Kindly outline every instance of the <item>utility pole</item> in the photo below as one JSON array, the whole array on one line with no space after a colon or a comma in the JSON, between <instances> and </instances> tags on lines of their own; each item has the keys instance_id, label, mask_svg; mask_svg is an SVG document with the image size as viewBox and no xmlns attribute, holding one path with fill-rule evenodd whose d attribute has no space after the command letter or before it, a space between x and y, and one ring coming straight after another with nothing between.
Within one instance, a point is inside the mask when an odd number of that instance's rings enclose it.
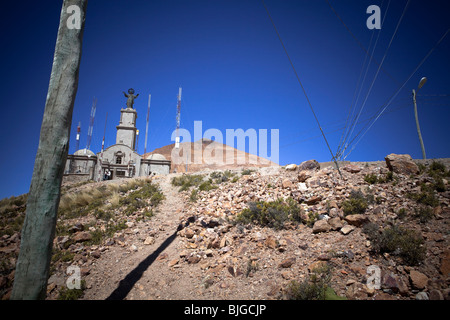
<instances>
[{"instance_id":1,"label":"utility pole","mask_svg":"<svg viewBox=\"0 0 450 320\"><path fill-rule=\"evenodd\" d=\"M78 86L79 72L82 48L83 33L88 0L63 0L58 31L52 67L36 156L27 201L25 220L22 229L19 255L16 265L14 281L11 299L18 300L45 299L49 274L53 243L56 229L57 215L61 192L61 185L67 157L74 104Z\"/></svg>"},{"instance_id":2,"label":"utility pole","mask_svg":"<svg viewBox=\"0 0 450 320\"><path fill-rule=\"evenodd\" d=\"M416 92L414 88L412 91L414 107L415 118L417 130L421 147L423 159L424 159L425 161L426 157L425 149L421 133L418 117L417 105L416 98ZM423 87L424 84L426 83L427 79L426 77L423 77L420 82L418 88L418 90Z\"/></svg>"}]
</instances>

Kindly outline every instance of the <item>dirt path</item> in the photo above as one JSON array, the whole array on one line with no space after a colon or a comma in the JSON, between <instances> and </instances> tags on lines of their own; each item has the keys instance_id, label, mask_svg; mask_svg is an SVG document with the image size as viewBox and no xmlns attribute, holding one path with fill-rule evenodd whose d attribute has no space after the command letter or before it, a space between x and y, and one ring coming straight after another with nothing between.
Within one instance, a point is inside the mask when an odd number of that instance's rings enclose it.
<instances>
[{"instance_id":1,"label":"dirt path","mask_svg":"<svg viewBox=\"0 0 450 320\"><path fill-rule=\"evenodd\" d=\"M177 188L172 187L170 183L170 176L156 177L155 182L159 184L166 198L160 206L156 215L147 221L138 223L127 231L124 237L123 246L111 246L92 267L86 278L87 288L83 299L186 299L190 298L189 291L180 290L179 286L183 283L181 275L174 272L168 266L169 262L179 257L178 243L176 234L183 212L184 203L180 197ZM182 295L173 296L172 290L162 290L160 289L172 285L176 282L177 292ZM149 240L153 244L145 244L145 240ZM185 285L190 285L188 280Z\"/></svg>"}]
</instances>

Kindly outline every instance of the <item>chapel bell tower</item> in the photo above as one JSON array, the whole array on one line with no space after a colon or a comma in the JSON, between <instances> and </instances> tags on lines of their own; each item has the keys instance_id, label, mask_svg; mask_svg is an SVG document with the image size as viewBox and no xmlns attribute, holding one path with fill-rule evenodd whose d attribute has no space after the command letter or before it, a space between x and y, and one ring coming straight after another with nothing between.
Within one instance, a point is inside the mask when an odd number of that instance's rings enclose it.
<instances>
[{"instance_id":1,"label":"chapel bell tower","mask_svg":"<svg viewBox=\"0 0 450 320\"><path fill-rule=\"evenodd\" d=\"M134 89L130 88L127 95L124 91L125 98L127 96L127 108L121 108L121 115L119 124L117 127L116 144L123 144L129 147L133 150L135 150L136 132L137 131L136 126L137 113L135 109L133 109L134 99L140 94L134 95Z\"/></svg>"}]
</instances>

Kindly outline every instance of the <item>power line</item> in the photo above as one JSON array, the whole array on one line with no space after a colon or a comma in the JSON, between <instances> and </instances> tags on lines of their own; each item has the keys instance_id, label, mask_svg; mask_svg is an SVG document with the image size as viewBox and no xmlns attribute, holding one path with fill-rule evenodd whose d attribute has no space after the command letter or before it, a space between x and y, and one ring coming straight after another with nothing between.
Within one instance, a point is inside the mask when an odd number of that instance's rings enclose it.
<instances>
[{"instance_id":1,"label":"power line","mask_svg":"<svg viewBox=\"0 0 450 320\"><path fill-rule=\"evenodd\" d=\"M286 144L282 146L280 146L280 148L284 148L293 145L308 141L314 139L321 137L323 135L317 135L312 137L311 137L300 140ZM340 131L344 129L346 127L344 126L337 129L331 131L327 131L326 134L328 134Z\"/></svg>"},{"instance_id":2,"label":"power line","mask_svg":"<svg viewBox=\"0 0 450 320\"><path fill-rule=\"evenodd\" d=\"M357 122L365 105L367 98L371 91L373 84L373 82L366 96L366 99L359 111L358 116L353 119L349 130L346 129L346 133L342 143L338 146L338 150L336 154L341 151L341 147L343 147L351 136L353 132ZM356 110L356 105L357 105L369 70L370 64L369 60L362 82L360 87L359 85L359 92L354 105ZM372 59L381 33L381 29L378 33L377 38L372 51L370 58ZM383 26L385 20L387 16L390 5L390 0L389 0L381 26ZM361 75L364 68L365 62L364 63L361 71ZM383 62L379 66L378 71L379 71L382 66ZM374 82L378 74L378 73L375 75ZM371 43L373 38L373 34L372 32ZM367 60L367 54L365 60ZM355 95L357 90L355 89ZM353 118L353 111L352 116ZM370 49L370 44L369 47Z\"/></svg>"},{"instance_id":3,"label":"power line","mask_svg":"<svg viewBox=\"0 0 450 320\"><path fill-rule=\"evenodd\" d=\"M342 176L338 164L332 151L328 142L318 119L311 103L304 87L300 79L292 61L278 31L273 20L265 3L264 0L262 0L262 3L274 28L275 31L281 44L290 63L296 77L301 87L310 108L318 125L322 135L325 141L332 158L336 165L338 171L342 178Z\"/></svg>"},{"instance_id":4,"label":"power line","mask_svg":"<svg viewBox=\"0 0 450 320\"><path fill-rule=\"evenodd\" d=\"M349 33L359 46L366 54L367 57L369 54L368 50L363 45L349 28L335 9L328 0L325 0L328 5L333 12ZM400 83L389 73L383 68L382 67L382 71L390 78L395 82L398 84ZM372 56L370 60L379 66L380 65L376 59Z\"/></svg>"},{"instance_id":5,"label":"power line","mask_svg":"<svg viewBox=\"0 0 450 320\"><path fill-rule=\"evenodd\" d=\"M408 1L405 6L401 16L398 22L395 30L391 38L387 48L385 51L384 55L375 75L370 87L367 93L364 101L361 108L350 135L351 136L362 111L364 108L368 98L379 73L380 69L384 62L388 52L390 48L401 23L410 3L410 0L408 0ZM344 149L343 152L348 148L348 144Z\"/></svg>"},{"instance_id":6,"label":"power line","mask_svg":"<svg viewBox=\"0 0 450 320\"><path fill-rule=\"evenodd\" d=\"M379 118L390 104L392 101L404 87L406 84L428 58L431 54L439 45L444 39L450 31L450 29L449 28L435 45L427 54L418 65L403 84L396 92L396 93L392 95L388 102L375 119L372 123L367 129L361 137L355 144L350 151L345 157L344 159L348 157L357 145L368 131ZM362 130L355 137L352 141L352 143L361 132Z\"/></svg>"},{"instance_id":7,"label":"power line","mask_svg":"<svg viewBox=\"0 0 450 320\"><path fill-rule=\"evenodd\" d=\"M368 56L366 53L364 60L357 83L353 96L352 101L349 107L347 118L345 126L345 130L343 130L339 143L336 153L336 157L340 152L341 146L345 144L346 139L349 132L348 127L349 119L352 118L355 110L354 106L356 106L355 100L357 91L360 87L362 74L367 61ZM374 33L372 33L369 45L369 49L372 43ZM364 79L363 82L361 83L364 83ZM358 97L359 99L359 94Z\"/></svg>"},{"instance_id":8,"label":"power line","mask_svg":"<svg viewBox=\"0 0 450 320\"><path fill-rule=\"evenodd\" d=\"M280 148L284 148L293 145L297 144L314 139L322 136L320 135L310 137L299 140L280 146ZM386 114L392 113L410 106L410 103L403 103L398 107L391 110L385 113ZM330 131L327 131L326 134L328 134L336 132L343 130L346 126L342 126L338 128ZM378 114L375 114L370 117L360 121L361 122L363 123L368 122L375 118ZM342 120L332 124L335 125L339 124L343 122L343 120Z\"/></svg>"}]
</instances>

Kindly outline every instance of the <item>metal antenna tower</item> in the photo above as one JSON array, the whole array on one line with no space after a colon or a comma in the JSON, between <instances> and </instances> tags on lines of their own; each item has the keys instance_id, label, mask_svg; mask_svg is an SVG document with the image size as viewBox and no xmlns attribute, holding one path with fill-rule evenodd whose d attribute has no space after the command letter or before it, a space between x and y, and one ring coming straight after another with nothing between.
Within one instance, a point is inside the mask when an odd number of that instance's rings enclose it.
<instances>
[{"instance_id":1,"label":"metal antenna tower","mask_svg":"<svg viewBox=\"0 0 450 320\"><path fill-rule=\"evenodd\" d=\"M105 141L106 129L108 113L106 113L105 122L104 133L102 141L102 146L101 153L99 161L99 170L98 174L97 181L101 181L102 179L102 165L104 149Z\"/></svg>"},{"instance_id":2,"label":"metal antenna tower","mask_svg":"<svg viewBox=\"0 0 450 320\"><path fill-rule=\"evenodd\" d=\"M93 127L94 123L95 115L96 111L97 99L94 97L93 105L92 105L90 117L90 122L88 130L87 143L85 152L85 154L87 150L89 150L92 138Z\"/></svg>"},{"instance_id":3,"label":"metal antenna tower","mask_svg":"<svg viewBox=\"0 0 450 320\"><path fill-rule=\"evenodd\" d=\"M147 148L148 128L149 120L150 106L151 98L151 94L149 94L148 107L148 109L146 121L146 127L145 140L144 145L145 143L144 150L144 155L146 154Z\"/></svg>"},{"instance_id":4,"label":"metal antenna tower","mask_svg":"<svg viewBox=\"0 0 450 320\"><path fill-rule=\"evenodd\" d=\"M78 151L79 149L80 137L81 127L81 123L80 121L77 128L76 143L75 151Z\"/></svg>"},{"instance_id":5,"label":"metal antenna tower","mask_svg":"<svg viewBox=\"0 0 450 320\"><path fill-rule=\"evenodd\" d=\"M180 86L177 100L177 107L176 126L176 133L175 148L178 149L179 149L180 140L179 136L180 120L181 99L181 97L182 89Z\"/></svg>"}]
</instances>

